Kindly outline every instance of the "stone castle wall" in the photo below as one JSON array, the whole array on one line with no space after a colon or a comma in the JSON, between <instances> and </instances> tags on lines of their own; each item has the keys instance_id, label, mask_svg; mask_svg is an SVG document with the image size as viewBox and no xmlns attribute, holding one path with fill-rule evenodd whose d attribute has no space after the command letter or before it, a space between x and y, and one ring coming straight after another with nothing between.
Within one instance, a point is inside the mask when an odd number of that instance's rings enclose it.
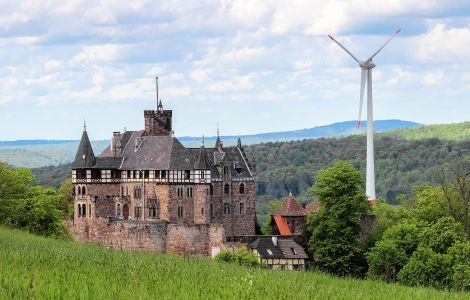
<instances>
[{"instance_id":1,"label":"stone castle wall","mask_svg":"<svg viewBox=\"0 0 470 300\"><path fill-rule=\"evenodd\" d=\"M212 247L218 247L222 248L225 237L222 225L218 224L185 225L181 224L169 224L163 221L153 222L125 221L110 221L104 218L89 219L85 218L80 218L75 220L73 224L70 224L70 228L78 241L86 243L93 243L100 244L106 247L121 250L134 250L166 253L164 252L175 253L180 255L203 256L209 256L211 252Z\"/></svg>"}]
</instances>

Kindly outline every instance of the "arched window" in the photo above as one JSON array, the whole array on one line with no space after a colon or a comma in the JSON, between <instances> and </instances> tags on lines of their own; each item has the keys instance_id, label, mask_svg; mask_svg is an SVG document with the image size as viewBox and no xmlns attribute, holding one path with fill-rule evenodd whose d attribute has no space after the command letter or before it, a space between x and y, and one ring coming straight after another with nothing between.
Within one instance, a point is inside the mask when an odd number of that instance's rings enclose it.
<instances>
[{"instance_id":1,"label":"arched window","mask_svg":"<svg viewBox=\"0 0 470 300\"><path fill-rule=\"evenodd\" d=\"M121 207L120 203L117 204L116 215L121 215Z\"/></svg>"},{"instance_id":2,"label":"arched window","mask_svg":"<svg viewBox=\"0 0 470 300\"><path fill-rule=\"evenodd\" d=\"M86 206L84 203L82 206L82 216L85 217L86 217Z\"/></svg>"},{"instance_id":3,"label":"arched window","mask_svg":"<svg viewBox=\"0 0 470 300\"><path fill-rule=\"evenodd\" d=\"M91 204L89 204L89 217L90 219L92 215L91 212Z\"/></svg>"},{"instance_id":4,"label":"arched window","mask_svg":"<svg viewBox=\"0 0 470 300\"><path fill-rule=\"evenodd\" d=\"M78 204L77 211L78 218L79 216L80 218L82 213L81 208L81 204Z\"/></svg>"},{"instance_id":5,"label":"arched window","mask_svg":"<svg viewBox=\"0 0 470 300\"><path fill-rule=\"evenodd\" d=\"M80 195L81 193L81 187L79 186L77 186L77 195Z\"/></svg>"},{"instance_id":6,"label":"arched window","mask_svg":"<svg viewBox=\"0 0 470 300\"><path fill-rule=\"evenodd\" d=\"M245 194L245 187L244 183L241 183L239 187L239 193L241 194Z\"/></svg>"},{"instance_id":7,"label":"arched window","mask_svg":"<svg viewBox=\"0 0 470 300\"><path fill-rule=\"evenodd\" d=\"M86 188L84 185L82 188L82 195L86 195Z\"/></svg>"},{"instance_id":8,"label":"arched window","mask_svg":"<svg viewBox=\"0 0 470 300\"><path fill-rule=\"evenodd\" d=\"M214 188L212 184L210 186L210 195L213 195L214 193Z\"/></svg>"},{"instance_id":9,"label":"arched window","mask_svg":"<svg viewBox=\"0 0 470 300\"><path fill-rule=\"evenodd\" d=\"M225 194L229 194L230 193L230 189L229 184L225 184L224 187L224 192Z\"/></svg>"}]
</instances>

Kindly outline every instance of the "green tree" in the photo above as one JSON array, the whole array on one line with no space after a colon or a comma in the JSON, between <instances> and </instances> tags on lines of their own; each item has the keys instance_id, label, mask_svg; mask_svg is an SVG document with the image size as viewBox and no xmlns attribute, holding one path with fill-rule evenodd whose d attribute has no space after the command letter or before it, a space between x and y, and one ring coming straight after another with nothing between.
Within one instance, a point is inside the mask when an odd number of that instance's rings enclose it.
<instances>
[{"instance_id":1,"label":"green tree","mask_svg":"<svg viewBox=\"0 0 470 300\"><path fill-rule=\"evenodd\" d=\"M437 253L446 253L448 249L452 246L457 242L464 241L466 237L461 223L457 222L450 216L448 217L444 217L440 219L434 224L423 229L420 235L420 245L427 247L431 249Z\"/></svg>"},{"instance_id":2,"label":"green tree","mask_svg":"<svg viewBox=\"0 0 470 300\"><path fill-rule=\"evenodd\" d=\"M282 200L276 200L269 202L268 206L269 206L268 214L266 216L263 222L261 229L262 234L265 235L271 235L272 233L272 227L271 223L272 215L279 207L282 202Z\"/></svg>"},{"instance_id":3,"label":"green tree","mask_svg":"<svg viewBox=\"0 0 470 300\"><path fill-rule=\"evenodd\" d=\"M73 212L74 208L73 201L73 196L72 191L73 193L73 187L71 179L66 179L61 185L59 189L59 193L61 198L60 205L60 209L64 212L64 216L70 217L73 218Z\"/></svg>"},{"instance_id":4,"label":"green tree","mask_svg":"<svg viewBox=\"0 0 470 300\"><path fill-rule=\"evenodd\" d=\"M339 161L332 166L319 172L316 183L312 189L313 194L316 195L321 204L320 209L317 213L310 215L307 220L307 229L311 234L309 249L320 269L334 274L360 276L364 275L366 268L364 245L359 240L361 229L361 216L367 213L370 209L370 205L364 192L362 193L363 181L359 172L348 162Z\"/></svg>"},{"instance_id":5,"label":"green tree","mask_svg":"<svg viewBox=\"0 0 470 300\"><path fill-rule=\"evenodd\" d=\"M452 257L453 267L453 271L452 284L454 289L461 291L470 291L470 241L465 242L458 242L448 250L448 254Z\"/></svg>"}]
</instances>

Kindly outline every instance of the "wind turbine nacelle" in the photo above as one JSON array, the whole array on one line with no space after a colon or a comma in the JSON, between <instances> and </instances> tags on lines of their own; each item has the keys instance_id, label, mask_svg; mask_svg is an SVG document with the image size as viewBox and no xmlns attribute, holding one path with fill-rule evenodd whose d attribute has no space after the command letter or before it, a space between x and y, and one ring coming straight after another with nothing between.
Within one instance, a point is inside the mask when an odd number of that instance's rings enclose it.
<instances>
[{"instance_id":1,"label":"wind turbine nacelle","mask_svg":"<svg viewBox=\"0 0 470 300\"><path fill-rule=\"evenodd\" d=\"M373 62L369 61L363 62L361 61L359 64L359 65L361 68L366 70L374 68L376 66Z\"/></svg>"}]
</instances>

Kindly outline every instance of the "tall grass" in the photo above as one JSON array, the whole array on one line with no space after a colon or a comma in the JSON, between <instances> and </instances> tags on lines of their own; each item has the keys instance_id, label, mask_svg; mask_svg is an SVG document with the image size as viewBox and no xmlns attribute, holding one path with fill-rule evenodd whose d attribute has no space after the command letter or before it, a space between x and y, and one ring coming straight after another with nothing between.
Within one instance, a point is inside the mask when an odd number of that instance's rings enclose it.
<instances>
[{"instance_id":1,"label":"tall grass","mask_svg":"<svg viewBox=\"0 0 470 300\"><path fill-rule=\"evenodd\" d=\"M81 244L56 240L35 236L19 231L0 228L0 299L176 299L260 299L264 298L279 299L452 299L468 299L469 295L422 288L411 288L379 282L344 278L337 278L314 272L291 272L241 267L236 265L220 263L201 258L189 258L150 253L128 252L109 250L99 246Z\"/></svg>"}]
</instances>

